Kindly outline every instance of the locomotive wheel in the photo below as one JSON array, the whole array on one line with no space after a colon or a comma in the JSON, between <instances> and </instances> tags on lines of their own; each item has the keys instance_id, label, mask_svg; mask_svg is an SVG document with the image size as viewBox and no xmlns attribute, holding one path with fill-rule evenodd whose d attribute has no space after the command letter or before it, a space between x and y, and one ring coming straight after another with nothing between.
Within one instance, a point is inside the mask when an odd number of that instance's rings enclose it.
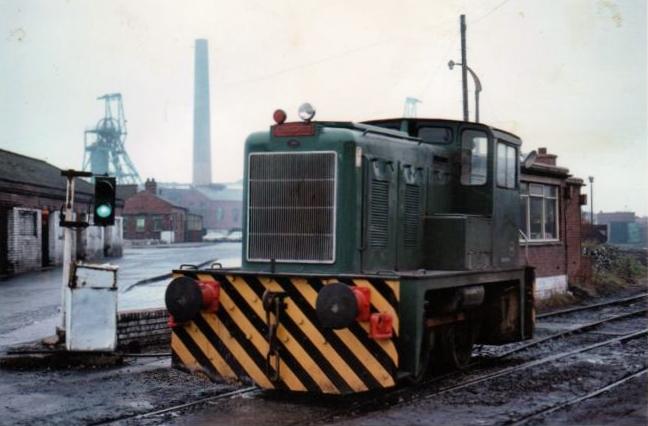
<instances>
[{"instance_id":1,"label":"locomotive wheel","mask_svg":"<svg viewBox=\"0 0 648 426\"><path fill-rule=\"evenodd\" d=\"M453 369L457 369L461 370L467 368L470 362L472 354L474 339L473 329L469 323L463 322L454 325L443 332L441 339L441 355L444 366Z\"/></svg>"}]
</instances>

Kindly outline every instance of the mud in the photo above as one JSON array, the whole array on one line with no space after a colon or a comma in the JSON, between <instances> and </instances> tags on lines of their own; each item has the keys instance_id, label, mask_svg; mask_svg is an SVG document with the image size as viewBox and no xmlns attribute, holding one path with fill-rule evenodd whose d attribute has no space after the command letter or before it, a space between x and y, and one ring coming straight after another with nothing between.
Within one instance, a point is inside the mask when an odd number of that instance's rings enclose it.
<instances>
[{"instance_id":1,"label":"mud","mask_svg":"<svg viewBox=\"0 0 648 426\"><path fill-rule=\"evenodd\" d=\"M402 404L387 409L332 423L345 425L448 424L458 425L489 424L504 424L515 421L531 414L595 390L619 379L630 373L646 367L645 352L648 348L648 343L644 338L617 347L603 348L505 376L458 391L453 391L406 404ZM640 395L637 384L630 395L616 395L615 399L625 399L625 411L631 414L625 424L645 425L647 418L645 411L645 395ZM605 406L599 408L599 413L589 415L585 424L604 423L613 416ZM578 404L559 413L567 425L576 416L587 414ZM553 414L546 419L535 422L553 424ZM616 389L610 394L617 394L623 389Z\"/></svg>"},{"instance_id":2,"label":"mud","mask_svg":"<svg viewBox=\"0 0 648 426\"><path fill-rule=\"evenodd\" d=\"M238 387L223 383L213 383L169 368L169 359L127 359L122 367L42 369L26 371L0 370L0 424L90 424L112 420L124 425L191 424L202 425L227 424L250 425L337 424L349 425L430 424L473 425L507 424L591 392L647 366L648 339L644 338L600 348L515 372L461 389L447 390L451 386L509 367L606 340L616 335L647 328L648 320L644 315L608 323L585 333L571 335L530 348L504 359L497 359L497 355L514 348L516 344L498 348L483 346L474 353L481 364L469 371L431 378L424 385L403 387L384 393L343 397L299 396L264 392L208 402L162 415L139 418L128 417L232 391ZM608 392L533 420L530 424L605 424L644 425L648 423L646 376L642 376ZM592 312L585 312L539 321L536 336L541 337L584 323L634 310L639 306L623 306Z\"/></svg>"},{"instance_id":3,"label":"mud","mask_svg":"<svg viewBox=\"0 0 648 426\"><path fill-rule=\"evenodd\" d=\"M224 384L214 384L197 377L188 375L170 368L168 360L135 361L123 367L98 369L86 368L74 368L62 370L40 370L20 371L0 370L0 423L24 425L43 424L53 425L88 424L116 417L135 414L231 390L232 386Z\"/></svg>"}]
</instances>

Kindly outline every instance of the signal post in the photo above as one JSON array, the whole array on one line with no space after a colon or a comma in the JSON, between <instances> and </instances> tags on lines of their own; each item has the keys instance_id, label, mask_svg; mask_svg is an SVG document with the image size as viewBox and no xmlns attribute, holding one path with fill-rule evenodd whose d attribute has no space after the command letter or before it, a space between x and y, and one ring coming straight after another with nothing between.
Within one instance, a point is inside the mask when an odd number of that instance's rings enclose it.
<instances>
[{"instance_id":1,"label":"signal post","mask_svg":"<svg viewBox=\"0 0 648 426\"><path fill-rule=\"evenodd\" d=\"M75 181L76 177L93 177L93 173L71 170L67 170L60 173L67 178L66 199L59 226L64 227L64 251L61 298L61 317L56 332L56 341L47 343L65 343L66 350L99 351L107 351L114 350L116 346L117 278L117 267L113 265L96 265L77 262L72 259L73 241L77 230L91 226L89 222L77 220L74 215ZM114 226L116 185L116 178L107 176L95 176L95 183L93 217L93 226Z\"/></svg>"}]
</instances>

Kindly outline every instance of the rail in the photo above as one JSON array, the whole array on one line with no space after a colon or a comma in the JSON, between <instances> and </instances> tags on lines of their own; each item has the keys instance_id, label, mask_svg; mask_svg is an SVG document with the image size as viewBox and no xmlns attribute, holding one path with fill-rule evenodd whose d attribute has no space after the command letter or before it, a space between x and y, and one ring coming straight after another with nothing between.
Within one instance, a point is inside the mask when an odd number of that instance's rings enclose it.
<instances>
[{"instance_id":1,"label":"rail","mask_svg":"<svg viewBox=\"0 0 648 426\"><path fill-rule=\"evenodd\" d=\"M615 337L599 343L532 361L484 375L468 381L442 388L437 391L409 399L405 398L407 402L430 398L434 396L454 390L458 390L529 367L546 363L578 353L587 351L618 342L633 339L648 334L648 329ZM639 315L646 312L648 308L635 311L611 317L590 323L529 342L519 347L510 350L495 357L493 361L500 361L511 355L552 340L573 334L578 334L607 323ZM368 400L359 402L345 408L343 412L327 413L312 422L326 422L344 415L344 412L357 411L361 409L375 405L381 409L385 408L383 398L372 398ZM468 365L468 370L450 372L421 382L417 387L426 387L468 373L469 369L485 364L481 361L475 361ZM385 399L391 399L404 393L413 391L409 386L395 389L385 395ZM404 398L398 397L399 402L393 405L399 405Z\"/></svg>"},{"instance_id":2,"label":"rail","mask_svg":"<svg viewBox=\"0 0 648 426\"><path fill-rule=\"evenodd\" d=\"M648 368L644 368L636 372L631 373L616 381L584 395L554 406L549 407L519 418L508 424L515 425L515 426L525 424L532 420L539 418L564 408L586 400L590 399L615 388L635 378L639 377L648 373Z\"/></svg>"},{"instance_id":3,"label":"rail","mask_svg":"<svg viewBox=\"0 0 648 426\"><path fill-rule=\"evenodd\" d=\"M536 315L537 320L538 319L550 317L576 312L602 307L615 305L633 301L648 297L648 293L643 293L638 295L622 298L616 299L609 301L593 304L581 306L573 307L569 308L545 313Z\"/></svg>"},{"instance_id":4,"label":"rail","mask_svg":"<svg viewBox=\"0 0 648 426\"><path fill-rule=\"evenodd\" d=\"M105 425L120 422L127 420L132 420L141 419L180 410L186 408L205 403L239 396L244 394L248 394L260 390L254 386L248 387L208 397L203 398L189 402L151 411L145 413L119 416L97 422L89 423L89 426Z\"/></svg>"}]
</instances>

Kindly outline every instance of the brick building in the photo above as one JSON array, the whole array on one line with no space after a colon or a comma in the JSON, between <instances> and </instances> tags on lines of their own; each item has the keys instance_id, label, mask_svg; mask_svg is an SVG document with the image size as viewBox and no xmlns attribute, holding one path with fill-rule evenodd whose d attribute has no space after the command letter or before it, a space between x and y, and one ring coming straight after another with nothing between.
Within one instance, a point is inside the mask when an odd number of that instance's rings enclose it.
<instances>
[{"instance_id":1,"label":"brick building","mask_svg":"<svg viewBox=\"0 0 648 426\"><path fill-rule=\"evenodd\" d=\"M577 281L581 273L581 205L587 201L580 193L583 181L570 175L567 168L556 166L557 155L547 153L546 148L540 148L534 162L521 167L521 198L520 203L521 225L521 263L528 263L536 267L536 295L541 298L549 296L553 292L562 292L567 290L568 283Z\"/></svg>"},{"instance_id":2,"label":"brick building","mask_svg":"<svg viewBox=\"0 0 648 426\"><path fill-rule=\"evenodd\" d=\"M131 240L157 240L169 243L180 242L201 241L203 233L202 217L191 213L186 209L158 196L157 184L153 178L145 182L145 190L137 193L126 200L123 213L124 219L124 238Z\"/></svg>"},{"instance_id":3,"label":"brick building","mask_svg":"<svg viewBox=\"0 0 648 426\"><path fill-rule=\"evenodd\" d=\"M60 175L62 170L41 160L0 149L0 277L42 268L47 266L61 264L63 256L63 230L59 225L60 216L59 212L65 201L66 189L66 178ZM121 217L116 217L115 226L109 227L89 227L76 233L74 244L74 254L77 259L92 260L110 256L122 256L122 238ZM75 213L78 219L92 222L91 213L94 191L93 185L78 178L76 182ZM123 202L118 199L116 205L116 216L120 214Z\"/></svg>"},{"instance_id":4,"label":"brick building","mask_svg":"<svg viewBox=\"0 0 648 426\"><path fill-rule=\"evenodd\" d=\"M177 184L160 184L159 195L177 205L185 207L192 213L202 216L204 227L209 230L219 230L223 231L240 230L242 225L242 204L243 194L241 182L229 184L215 184L200 186Z\"/></svg>"}]
</instances>

